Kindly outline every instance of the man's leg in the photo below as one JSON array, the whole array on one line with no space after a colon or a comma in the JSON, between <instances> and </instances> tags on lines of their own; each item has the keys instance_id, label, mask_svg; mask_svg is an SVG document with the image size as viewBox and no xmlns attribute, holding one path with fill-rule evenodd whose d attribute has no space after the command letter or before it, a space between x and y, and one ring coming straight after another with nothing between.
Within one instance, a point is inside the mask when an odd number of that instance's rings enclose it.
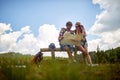
<instances>
[{"instance_id":1,"label":"man's leg","mask_svg":"<svg viewBox=\"0 0 120 80\"><path fill-rule=\"evenodd\" d=\"M65 49L67 51L69 59L69 62L72 62L73 61L73 57L71 52L68 46L66 46Z\"/></svg>"}]
</instances>

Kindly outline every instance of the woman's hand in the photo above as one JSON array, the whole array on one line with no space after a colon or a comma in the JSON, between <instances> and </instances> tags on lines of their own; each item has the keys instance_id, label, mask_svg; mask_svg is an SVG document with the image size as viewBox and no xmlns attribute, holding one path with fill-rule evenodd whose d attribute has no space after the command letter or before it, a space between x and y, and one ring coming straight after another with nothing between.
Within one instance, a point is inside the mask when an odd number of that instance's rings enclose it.
<instances>
[{"instance_id":1,"label":"woman's hand","mask_svg":"<svg viewBox=\"0 0 120 80\"><path fill-rule=\"evenodd\" d=\"M79 40L77 39L71 39L71 41L75 42L79 42Z\"/></svg>"}]
</instances>

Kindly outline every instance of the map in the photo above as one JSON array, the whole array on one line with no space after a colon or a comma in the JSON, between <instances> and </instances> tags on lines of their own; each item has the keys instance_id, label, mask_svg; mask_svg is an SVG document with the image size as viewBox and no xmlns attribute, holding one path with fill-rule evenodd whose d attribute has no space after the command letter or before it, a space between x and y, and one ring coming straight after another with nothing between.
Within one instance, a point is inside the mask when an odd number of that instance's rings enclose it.
<instances>
[{"instance_id":1,"label":"map","mask_svg":"<svg viewBox=\"0 0 120 80\"><path fill-rule=\"evenodd\" d=\"M77 35L79 34L72 34L69 32L65 32L63 36L63 39L61 40L61 44L66 44L67 46L67 44L79 46L81 41L83 38L82 34Z\"/></svg>"}]
</instances>

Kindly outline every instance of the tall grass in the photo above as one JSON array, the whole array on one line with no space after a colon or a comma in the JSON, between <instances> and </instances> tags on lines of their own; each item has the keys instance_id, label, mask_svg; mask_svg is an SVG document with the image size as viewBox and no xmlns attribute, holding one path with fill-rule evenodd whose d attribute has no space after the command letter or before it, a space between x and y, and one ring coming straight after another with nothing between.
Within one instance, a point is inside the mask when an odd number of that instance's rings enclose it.
<instances>
[{"instance_id":1,"label":"tall grass","mask_svg":"<svg viewBox=\"0 0 120 80\"><path fill-rule=\"evenodd\" d=\"M53 60L50 58L44 58L42 62L38 64L31 64L30 61L31 61L33 56L27 55L1 55L0 58L0 80L118 80L120 79L119 74L120 76L120 64L100 64L97 66L89 66L82 63L68 63L67 59L65 58L57 58L54 60Z\"/></svg>"}]
</instances>

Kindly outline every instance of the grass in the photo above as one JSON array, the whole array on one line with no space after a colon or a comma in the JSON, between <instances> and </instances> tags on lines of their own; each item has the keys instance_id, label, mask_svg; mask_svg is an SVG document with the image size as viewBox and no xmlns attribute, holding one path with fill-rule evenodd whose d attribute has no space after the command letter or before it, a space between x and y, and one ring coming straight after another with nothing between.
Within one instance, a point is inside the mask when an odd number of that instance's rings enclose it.
<instances>
[{"instance_id":1,"label":"grass","mask_svg":"<svg viewBox=\"0 0 120 80\"><path fill-rule=\"evenodd\" d=\"M97 66L89 66L82 63L68 63L67 59L65 58L57 58L54 60L53 60L50 58L44 58L44 60L39 64L31 64L30 61L32 60L33 56L30 56L20 55L18 56L0 56L0 80L118 80L120 79L119 74L120 76L120 65L119 63L113 64L100 64Z\"/></svg>"},{"instance_id":2,"label":"grass","mask_svg":"<svg viewBox=\"0 0 120 80\"><path fill-rule=\"evenodd\" d=\"M105 64L101 64L98 66L93 66L95 67L88 66L84 64L80 64L72 63L71 64L58 62L59 61L54 61L54 63L51 63L50 61L49 67L47 64L47 67L44 67L45 64L41 66L41 73L43 72L44 77L41 78L45 80L46 80L50 79L48 80L111 80L120 78L116 71L116 69L118 69L119 68L118 72L120 70L120 65L118 66L117 67L115 63L115 65Z\"/></svg>"}]
</instances>

